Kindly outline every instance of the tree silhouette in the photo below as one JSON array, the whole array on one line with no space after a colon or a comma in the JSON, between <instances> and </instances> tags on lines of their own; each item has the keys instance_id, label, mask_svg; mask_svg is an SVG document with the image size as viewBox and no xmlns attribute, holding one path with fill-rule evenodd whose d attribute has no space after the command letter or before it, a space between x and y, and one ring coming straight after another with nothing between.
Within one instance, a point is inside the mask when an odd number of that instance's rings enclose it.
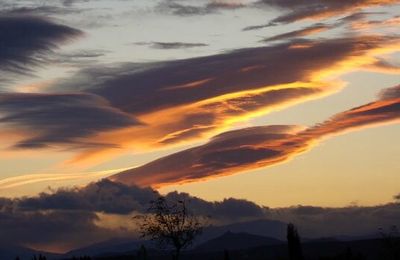
<instances>
[{"instance_id":1,"label":"tree silhouette","mask_svg":"<svg viewBox=\"0 0 400 260\"><path fill-rule=\"evenodd\" d=\"M186 248L192 244L197 235L201 234L202 228L202 224L199 217L192 215L187 208L187 202L184 200L167 200L165 196L160 196L156 199L151 201L148 210L148 214L140 215L135 217L140 223L140 231L143 237L147 237L154 241L157 241L160 247L168 246L174 248L173 259L179 260L182 249Z\"/></svg>"},{"instance_id":2,"label":"tree silhouette","mask_svg":"<svg viewBox=\"0 0 400 260\"><path fill-rule=\"evenodd\" d=\"M224 250L224 260L230 260L230 256L228 250Z\"/></svg>"},{"instance_id":3,"label":"tree silhouette","mask_svg":"<svg viewBox=\"0 0 400 260\"><path fill-rule=\"evenodd\" d=\"M46 260L48 259L44 256L40 254L39 254L38 258L35 254L32 258L32 260Z\"/></svg>"},{"instance_id":4,"label":"tree silhouette","mask_svg":"<svg viewBox=\"0 0 400 260\"><path fill-rule=\"evenodd\" d=\"M395 226L391 226L388 232L385 232L381 227L379 230L380 236L381 234L383 244L385 251L386 254L385 259L391 259L396 260L400 259L400 233L398 228L394 225Z\"/></svg>"},{"instance_id":5,"label":"tree silhouette","mask_svg":"<svg viewBox=\"0 0 400 260\"><path fill-rule=\"evenodd\" d=\"M302 251L300 237L298 233L297 229L291 222L287 227L287 238L288 244L289 256L290 260L304 260L303 254Z\"/></svg>"},{"instance_id":6,"label":"tree silhouette","mask_svg":"<svg viewBox=\"0 0 400 260\"><path fill-rule=\"evenodd\" d=\"M141 245L141 246L137 253L137 258L140 260L147 260L147 251L144 245Z\"/></svg>"}]
</instances>

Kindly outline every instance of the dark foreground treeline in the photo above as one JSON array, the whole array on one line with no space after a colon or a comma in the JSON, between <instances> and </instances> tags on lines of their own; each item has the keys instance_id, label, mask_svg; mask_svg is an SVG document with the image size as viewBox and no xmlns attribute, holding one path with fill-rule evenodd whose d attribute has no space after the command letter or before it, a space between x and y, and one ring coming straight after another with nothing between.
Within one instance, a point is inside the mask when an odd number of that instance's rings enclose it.
<instances>
[{"instance_id":1,"label":"dark foreground treeline","mask_svg":"<svg viewBox=\"0 0 400 260\"><path fill-rule=\"evenodd\" d=\"M188 251L182 254L180 260L270 260L333 260L362 260L366 259L381 260L400 260L400 252L399 248L391 247L385 243L384 239L373 239L369 240L353 241L343 242L339 241L335 242L311 242L302 244L302 255L290 255L287 244L279 245L255 247L243 250L222 251L212 252L204 252ZM125 255L113 256L109 255L94 257L82 257L68 258L68 260L165 260L172 260L170 254L157 251L146 250L148 251L144 254L139 251L128 253ZM396 243L400 245L400 238L392 240Z\"/></svg>"},{"instance_id":2,"label":"dark foreground treeline","mask_svg":"<svg viewBox=\"0 0 400 260\"><path fill-rule=\"evenodd\" d=\"M271 245L259 246L246 249L209 251L206 249L196 249L184 251L179 259L171 257L171 252L151 249L146 249L143 245L140 249L122 254L109 253L97 256L74 256L61 259L66 260L262 260L362 260L366 259L377 260L400 260L400 237L396 237L387 235L377 239L373 239L353 241L319 240L302 243L299 235L295 226L289 223L287 230L287 239L286 243ZM45 256L40 255L31 257L31 260L49 260ZM20 260L17 256L16 260Z\"/></svg>"}]
</instances>

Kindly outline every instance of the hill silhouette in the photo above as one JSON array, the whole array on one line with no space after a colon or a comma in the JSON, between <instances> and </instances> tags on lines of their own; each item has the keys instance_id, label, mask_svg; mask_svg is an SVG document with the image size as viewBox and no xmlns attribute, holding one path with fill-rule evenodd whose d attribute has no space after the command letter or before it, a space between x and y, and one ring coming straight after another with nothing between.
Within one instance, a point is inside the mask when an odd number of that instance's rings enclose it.
<instances>
[{"instance_id":1,"label":"hill silhouette","mask_svg":"<svg viewBox=\"0 0 400 260\"><path fill-rule=\"evenodd\" d=\"M280 245L285 243L278 239L261 236L251 234L247 233L234 233L229 231L216 238L210 240L196 247L193 251L198 251L202 252L213 251L234 250L245 249L265 245Z\"/></svg>"}]
</instances>

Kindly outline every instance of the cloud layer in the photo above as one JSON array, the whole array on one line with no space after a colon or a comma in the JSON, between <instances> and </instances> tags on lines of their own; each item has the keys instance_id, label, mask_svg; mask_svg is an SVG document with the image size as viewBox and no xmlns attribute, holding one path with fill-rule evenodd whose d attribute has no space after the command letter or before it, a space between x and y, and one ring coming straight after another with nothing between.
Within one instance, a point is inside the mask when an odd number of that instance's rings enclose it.
<instances>
[{"instance_id":1,"label":"cloud layer","mask_svg":"<svg viewBox=\"0 0 400 260\"><path fill-rule=\"evenodd\" d=\"M227 175L268 166L284 161L309 149L323 138L364 127L393 122L398 122L400 118L400 99L399 92L400 86L396 86L382 92L378 100L362 106L337 114L330 119L320 124L301 130L292 126L266 126L246 128L217 135L206 144L164 157L142 166L113 175L109 179L130 185L151 186L156 187L167 184L187 182Z\"/></svg>"},{"instance_id":2,"label":"cloud layer","mask_svg":"<svg viewBox=\"0 0 400 260\"><path fill-rule=\"evenodd\" d=\"M109 239L116 238L137 236L137 227L131 216L140 213L146 213L150 201L160 194L149 188L132 187L103 180L80 188L66 188L44 193L34 197L16 198L12 199L0 198L0 227L3 233L0 242L8 244L28 245L35 248L59 251L64 251ZM299 206L284 208L270 208L261 206L249 201L231 198L220 201L212 202L193 197L188 194L175 192L166 194L168 200L187 200L191 212L199 216L210 216L210 224L220 226L236 223L238 227L242 226L241 232L252 232L260 235L284 237L284 228L280 232L271 234L267 233L280 228L286 222L296 223L304 237L351 236L376 234L380 227L385 228L398 223L400 208L398 203L392 203L370 207L359 207L355 206L340 208L329 208L306 206ZM267 232L264 228L264 219L271 225ZM214 229L214 236L222 235L216 231L226 229L222 227ZM245 221L252 221L249 225L239 223Z\"/></svg>"},{"instance_id":3,"label":"cloud layer","mask_svg":"<svg viewBox=\"0 0 400 260\"><path fill-rule=\"evenodd\" d=\"M347 38L312 40L305 41L291 40L286 43L271 46L243 49L216 55L172 61L140 64L128 63L106 67L96 67L83 69L71 78L59 82L53 87L53 91L65 90L86 92L100 96L109 101L111 106L136 118L144 124L125 128L117 132L107 132L87 138L92 142L106 141L126 148L143 149L151 149L210 137L216 133L222 132L236 122L242 122L252 117L263 114L327 95L340 89L341 85L336 81L326 80L327 76L341 74L376 62L375 53L391 52L398 40L394 37L372 36L358 36ZM77 156L77 160L93 157L93 152Z\"/></svg>"},{"instance_id":4,"label":"cloud layer","mask_svg":"<svg viewBox=\"0 0 400 260\"><path fill-rule=\"evenodd\" d=\"M3 72L0 80L6 80L6 72L14 72L20 74L25 74L30 72L32 66L40 65L43 60L43 55L50 53L53 50L61 43L81 35L81 31L63 25L57 24L43 18L30 16L6 15L0 14L0 36L1 40L0 45L0 70Z\"/></svg>"},{"instance_id":5,"label":"cloud layer","mask_svg":"<svg viewBox=\"0 0 400 260\"><path fill-rule=\"evenodd\" d=\"M115 146L111 143L97 142L88 142L84 138L100 132L108 131L139 124L139 122L127 114L111 107L106 100L96 95L83 93L51 94L9 93L4 93L0 95L0 123L3 127L3 130L8 128L21 133L23 138L15 144L15 148L44 148L63 144L70 147L81 148L94 148L97 146ZM35 129L34 133L31 129Z\"/></svg>"}]
</instances>

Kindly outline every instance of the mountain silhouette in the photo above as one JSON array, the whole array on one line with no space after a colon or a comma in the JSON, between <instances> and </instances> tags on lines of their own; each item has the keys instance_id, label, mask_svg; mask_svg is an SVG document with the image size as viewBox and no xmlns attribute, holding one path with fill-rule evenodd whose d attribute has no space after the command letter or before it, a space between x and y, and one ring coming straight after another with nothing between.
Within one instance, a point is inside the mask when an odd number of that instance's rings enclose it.
<instances>
[{"instance_id":1,"label":"mountain silhouette","mask_svg":"<svg viewBox=\"0 0 400 260\"><path fill-rule=\"evenodd\" d=\"M246 249L259 246L268 245L277 245L285 243L280 240L273 238L256 235L251 234L247 233L233 233L229 231L218 237L203 243L195 248L194 251L199 251L203 252L210 251L236 250L242 249Z\"/></svg>"}]
</instances>

